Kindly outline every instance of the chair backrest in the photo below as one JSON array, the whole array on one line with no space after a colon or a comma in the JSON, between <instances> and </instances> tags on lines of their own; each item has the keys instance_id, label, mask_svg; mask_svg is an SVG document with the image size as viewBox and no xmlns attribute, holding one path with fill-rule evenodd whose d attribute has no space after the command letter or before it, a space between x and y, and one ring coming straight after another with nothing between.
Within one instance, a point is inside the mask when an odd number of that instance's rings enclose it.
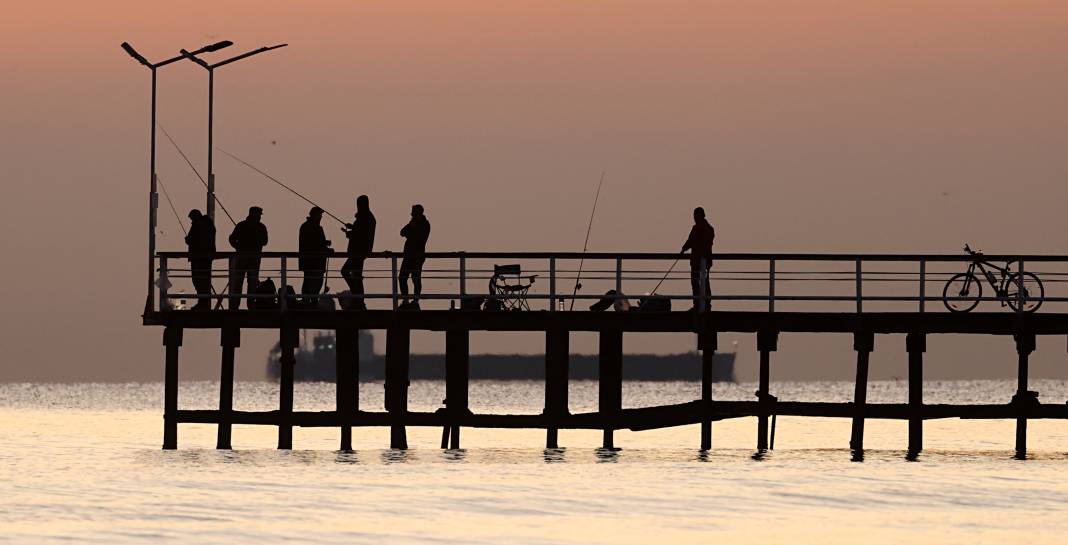
<instances>
[{"instance_id":1,"label":"chair backrest","mask_svg":"<svg viewBox=\"0 0 1068 545\"><path fill-rule=\"evenodd\" d=\"M521 275L521 266L518 264L498 265L494 264L494 275L498 276L511 275L517 276Z\"/></svg>"}]
</instances>

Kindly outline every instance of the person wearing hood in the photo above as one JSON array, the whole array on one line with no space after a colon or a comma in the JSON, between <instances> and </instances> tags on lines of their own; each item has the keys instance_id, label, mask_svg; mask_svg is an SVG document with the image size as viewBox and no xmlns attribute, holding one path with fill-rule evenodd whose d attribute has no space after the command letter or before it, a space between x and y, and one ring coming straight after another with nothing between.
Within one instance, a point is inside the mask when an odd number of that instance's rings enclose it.
<instances>
[{"instance_id":1,"label":"person wearing hood","mask_svg":"<svg viewBox=\"0 0 1068 545\"><path fill-rule=\"evenodd\" d=\"M316 205L311 209L305 222L299 228L299 252L298 267L303 273L303 280L301 288L302 300L308 307L315 308L318 301L317 297L323 286L327 263L327 254L333 251L331 247L331 241L327 239L321 223L324 211Z\"/></svg>"},{"instance_id":2,"label":"person wearing hood","mask_svg":"<svg viewBox=\"0 0 1068 545\"><path fill-rule=\"evenodd\" d=\"M702 207L696 207L693 212L694 224L685 243L682 247L682 254L690 249L691 284L694 302L693 310L710 310L710 287L708 278L712 262L712 247L715 236L715 231L712 225L707 221L705 212Z\"/></svg>"},{"instance_id":3,"label":"person wearing hood","mask_svg":"<svg viewBox=\"0 0 1068 545\"><path fill-rule=\"evenodd\" d=\"M188 216L191 221L190 229L184 238L188 248L192 280L197 296L197 302L191 310L209 310L211 306L211 298L212 285L211 280L212 256L216 251L216 230L210 217L203 215L199 209L192 209Z\"/></svg>"},{"instance_id":4,"label":"person wearing hood","mask_svg":"<svg viewBox=\"0 0 1068 545\"><path fill-rule=\"evenodd\" d=\"M345 225L342 229L348 240L347 251L348 257L342 268L341 273L349 288L350 294L356 298L351 308L358 310L367 310L364 298L363 269L366 258L372 253L375 235L376 219L369 207L369 197L361 194L356 201L357 210L353 223Z\"/></svg>"},{"instance_id":5,"label":"person wearing hood","mask_svg":"<svg viewBox=\"0 0 1068 545\"><path fill-rule=\"evenodd\" d=\"M232 260L230 279L230 309L235 310L240 307L241 295L243 283L247 280L247 292L250 297L255 291L259 283L259 273L262 249L268 242L268 232L266 227L262 222L263 209L257 206L249 207L249 212L247 218L236 224L228 240L231 246L238 254ZM250 308L253 306L251 297L245 305Z\"/></svg>"},{"instance_id":6,"label":"person wearing hood","mask_svg":"<svg viewBox=\"0 0 1068 545\"><path fill-rule=\"evenodd\" d=\"M398 282L403 301L399 308L406 309L418 310L421 293L421 275L426 253L426 245L430 235L430 225L425 215L423 206L419 204L414 204L411 210L411 221L399 232L404 239L403 258L398 276ZM411 278L414 297L409 301L408 279Z\"/></svg>"}]
</instances>

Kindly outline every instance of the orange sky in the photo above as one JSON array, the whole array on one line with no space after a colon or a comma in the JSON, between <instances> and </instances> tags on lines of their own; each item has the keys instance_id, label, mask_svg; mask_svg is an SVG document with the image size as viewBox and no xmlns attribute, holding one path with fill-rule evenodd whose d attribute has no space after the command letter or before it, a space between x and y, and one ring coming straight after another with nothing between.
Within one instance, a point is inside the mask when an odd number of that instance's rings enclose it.
<instances>
[{"instance_id":1,"label":"orange sky","mask_svg":"<svg viewBox=\"0 0 1068 545\"><path fill-rule=\"evenodd\" d=\"M593 250L673 250L682 242L692 205L706 206L717 229L719 251L784 251L955 252L965 240L991 251L1062 253L1065 158L1068 6L1052 1L569 2L317 2L313 3L191 2L186 8L142 2L35 2L7 8L0 24L0 142L5 198L0 201L0 250L9 256L0 326L8 355L0 365L0 379L154 379L160 377L159 331L140 328L147 164L147 73L123 54L118 44L127 39L153 60L224 37L236 41L235 51L286 41L291 47L219 70L217 78L217 142L298 186L339 214L349 215L354 194L369 193L380 222L379 248L399 248L398 230L413 199L425 204L435 229L431 247L438 250L579 249L597 176L606 169L608 181L590 245ZM307 206L221 157L216 160L220 199L235 211L257 202L266 208L274 249L291 249ZM199 68L180 63L161 72L160 121L182 142L199 168L204 164L205 76ZM204 204L199 185L165 142L161 142L159 173L182 209ZM187 373L215 376L217 339L190 342ZM243 346L238 374L258 376L266 338ZM162 246L181 248L173 218L161 207ZM1057 369L1063 343L1036 368ZM650 345L657 350L690 349L676 339ZM486 351L514 344L486 338ZM818 355L820 340L798 340ZM541 342L532 337L519 344L535 351Z\"/></svg>"}]
</instances>

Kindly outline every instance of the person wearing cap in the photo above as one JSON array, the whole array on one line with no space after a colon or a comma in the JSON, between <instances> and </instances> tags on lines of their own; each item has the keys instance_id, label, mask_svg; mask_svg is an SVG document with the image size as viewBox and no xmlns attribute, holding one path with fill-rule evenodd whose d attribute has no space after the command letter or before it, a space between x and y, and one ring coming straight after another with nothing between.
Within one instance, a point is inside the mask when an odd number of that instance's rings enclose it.
<instances>
[{"instance_id":1,"label":"person wearing cap","mask_svg":"<svg viewBox=\"0 0 1068 545\"><path fill-rule=\"evenodd\" d=\"M317 296L323 287L327 261L327 254L333 251L331 247L331 241L327 239L321 223L324 210L316 206L311 209L305 222L300 226L298 248L300 255L298 259L298 267L303 273L303 280L301 290L303 304L314 309L318 301Z\"/></svg>"},{"instance_id":2,"label":"person wearing cap","mask_svg":"<svg viewBox=\"0 0 1068 545\"><path fill-rule=\"evenodd\" d=\"M258 276L261 258L260 254L268 242L268 232L261 220L263 212L262 208L254 206L249 209L248 217L237 224L229 237L229 242L232 248L240 254L231 260L230 279L230 310L237 310L240 306L240 295L242 291L242 285L247 278L248 294L252 294L259 283Z\"/></svg>"},{"instance_id":3,"label":"person wearing cap","mask_svg":"<svg viewBox=\"0 0 1068 545\"><path fill-rule=\"evenodd\" d=\"M423 206L419 204L414 204L411 210L411 221L400 231L400 235L405 238L403 250L403 258L398 276L398 282L403 301L398 308L403 309L420 310L419 301L421 294L421 279L422 269L425 261L426 245L430 235L431 226L425 215ZM414 297L409 302L408 279L411 278Z\"/></svg>"},{"instance_id":4,"label":"person wearing cap","mask_svg":"<svg viewBox=\"0 0 1068 545\"><path fill-rule=\"evenodd\" d=\"M694 224L687 239L682 247L682 252L690 251L691 284L694 302L693 310L710 310L710 288L708 276L712 263L712 247L715 236L715 231L712 225L707 221L705 212L702 207L696 207L693 212Z\"/></svg>"},{"instance_id":5,"label":"person wearing cap","mask_svg":"<svg viewBox=\"0 0 1068 545\"><path fill-rule=\"evenodd\" d=\"M211 306L210 296L212 289L211 280L212 256L216 251L216 231L211 218L202 214L198 209L193 209L188 214L191 224L185 239L188 249L192 280L197 296L197 302L191 310L209 310Z\"/></svg>"}]
</instances>

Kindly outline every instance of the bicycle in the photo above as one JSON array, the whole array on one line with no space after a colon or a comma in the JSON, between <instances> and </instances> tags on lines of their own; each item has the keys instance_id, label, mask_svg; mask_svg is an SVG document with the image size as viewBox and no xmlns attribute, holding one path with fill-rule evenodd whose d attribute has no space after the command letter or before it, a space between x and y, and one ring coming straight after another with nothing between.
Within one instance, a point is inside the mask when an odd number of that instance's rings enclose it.
<instances>
[{"instance_id":1,"label":"bicycle","mask_svg":"<svg viewBox=\"0 0 1068 545\"><path fill-rule=\"evenodd\" d=\"M943 303L949 311L959 313L969 312L977 306L982 297L983 288L980 278L976 273L977 269L982 273L983 277L994 291L1002 306L1008 305L1015 312L1035 312L1041 305L1044 299L1044 287L1039 278L1030 272L1011 271L1013 262L1007 262L1004 268L984 259L982 251L974 251L966 244L963 251L975 258L969 265L967 271L953 276L948 280L943 290Z\"/></svg>"}]
</instances>

